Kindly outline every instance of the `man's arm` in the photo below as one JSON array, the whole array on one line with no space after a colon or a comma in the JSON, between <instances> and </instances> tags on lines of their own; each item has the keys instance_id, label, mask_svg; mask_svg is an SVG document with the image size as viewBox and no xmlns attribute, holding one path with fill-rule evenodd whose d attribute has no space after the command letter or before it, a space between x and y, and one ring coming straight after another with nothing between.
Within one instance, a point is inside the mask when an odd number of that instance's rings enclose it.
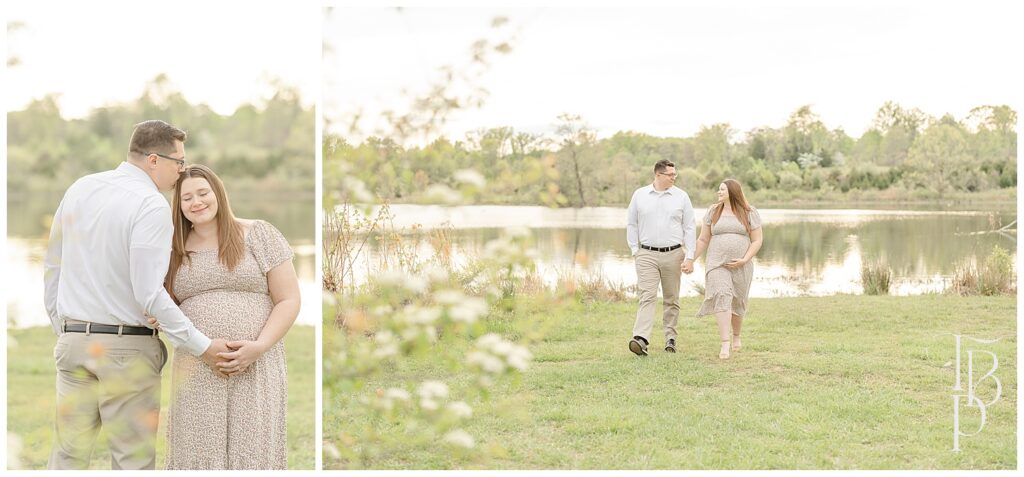
<instances>
[{"instance_id":1,"label":"man's arm","mask_svg":"<svg viewBox=\"0 0 1024 477\"><path fill-rule=\"evenodd\" d=\"M61 267L62 253L62 226L61 222L63 202L62 200L52 220L47 250L44 260L44 304L55 334L59 335L61 331L60 321L57 311L57 299Z\"/></svg>"},{"instance_id":2,"label":"man's arm","mask_svg":"<svg viewBox=\"0 0 1024 477\"><path fill-rule=\"evenodd\" d=\"M132 227L129 255L130 278L135 298L145 313L155 318L174 347L183 349L196 356L202 355L211 346L211 340L199 331L175 304L163 286L164 279L169 265L173 229L166 209L154 207L143 211Z\"/></svg>"},{"instance_id":3,"label":"man's arm","mask_svg":"<svg viewBox=\"0 0 1024 477\"><path fill-rule=\"evenodd\" d=\"M688 196L684 196L682 223L683 236L683 240L686 251L686 255L685 259L693 262L696 249L696 230L694 212L691 201Z\"/></svg>"},{"instance_id":4,"label":"man's arm","mask_svg":"<svg viewBox=\"0 0 1024 477\"><path fill-rule=\"evenodd\" d=\"M633 256L635 256L639 250L638 207L636 203L638 194L634 193L629 204L627 211L627 222L626 235L627 243Z\"/></svg>"}]
</instances>

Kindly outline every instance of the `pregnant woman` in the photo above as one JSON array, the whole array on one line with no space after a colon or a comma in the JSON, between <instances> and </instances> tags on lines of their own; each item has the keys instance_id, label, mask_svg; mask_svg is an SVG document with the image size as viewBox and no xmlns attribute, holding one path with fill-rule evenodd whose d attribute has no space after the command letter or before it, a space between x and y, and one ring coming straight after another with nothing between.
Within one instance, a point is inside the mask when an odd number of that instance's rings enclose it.
<instances>
[{"instance_id":1,"label":"pregnant woman","mask_svg":"<svg viewBox=\"0 0 1024 477\"><path fill-rule=\"evenodd\" d=\"M695 257L701 257L707 251L705 262L706 271L705 298L696 316L715 315L721 339L720 359L729 359L731 351L739 351L741 347L740 334L742 323L747 307L754 266L751 261L761 247L763 237L759 212L746 202L740 183L732 179L726 179L720 186L718 192L718 202L710 206L703 219L703 226L697 243ZM730 351L730 324L732 341Z\"/></svg>"},{"instance_id":2,"label":"pregnant woman","mask_svg":"<svg viewBox=\"0 0 1024 477\"><path fill-rule=\"evenodd\" d=\"M173 205L174 239L166 286L187 317L208 337L225 339L232 351L222 354L219 373L187 353L174 353L171 403L168 416L166 469L285 469L287 465L286 419L287 379L283 338L297 317L300 306L298 281L292 263L292 251L282 234L268 222L240 219L233 216L222 181L206 166L190 165L175 185Z\"/></svg>"}]
</instances>

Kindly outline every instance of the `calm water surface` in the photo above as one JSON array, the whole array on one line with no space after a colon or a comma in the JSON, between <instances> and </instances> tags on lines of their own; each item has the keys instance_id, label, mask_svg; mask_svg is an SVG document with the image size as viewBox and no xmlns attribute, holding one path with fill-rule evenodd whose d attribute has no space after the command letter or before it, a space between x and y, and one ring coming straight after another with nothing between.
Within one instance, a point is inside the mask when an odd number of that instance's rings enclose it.
<instances>
[{"instance_id":1,"label":"calm water surface","mask_svg":"<svg viewBox=\"0 0 1024 477\"><path fill-rule=\"evenodd\" d=\"M43 301L43 265L50 222L62 195L35 197L31 202L8 202L8 234L4 284L7 294L8 322L15 327L49 325ZM315 206L313 200L297 200L271 192L256 198L238 194L231 197L232 208L238 217L266 220L282 231L295 252L294 265L299 278L302 306L296 322L313 326L321 320L321 300L320 285L316 282L314 234L315 230Z\"/></svg>"},{"instance_id":2,"label":"calm water surface","mask_svg":"<svg viewBox=\"0 0 1024 477\"><path fill-rule=\"evenodd\" d=\"M893 295L912 295L942 291L948 284L958 262L965 260L983 260L996 244L1016 255L1016 234L991 232L1015 220L1016 211L834 210L761 209L765 241L756 259L752 297L813 296L863 293L860 277L862 263L882 260L892 268L894 276ZM502 206L469 206L457 207L394 205L395 227L407 228L417 223L426 229L452 226L453 253L456 265L481 253L486 242L498 237L506 227L528 227L537 252L536 269L550 286L556 284L560 275L601 276L614 284L636 285L636 272L625 239L626 209L616 208L554 209L542 207ZM369 251L358 258L355 282L364 283L367 275L380 261L373 243ZM698 260L693 275L684 275L680 293L694 297L703 281L703 262ZM421 258L428 258L435 253L426 239L416 247ZM698 229L706 206L696 208Z\"/></svg>"}]
</instances>

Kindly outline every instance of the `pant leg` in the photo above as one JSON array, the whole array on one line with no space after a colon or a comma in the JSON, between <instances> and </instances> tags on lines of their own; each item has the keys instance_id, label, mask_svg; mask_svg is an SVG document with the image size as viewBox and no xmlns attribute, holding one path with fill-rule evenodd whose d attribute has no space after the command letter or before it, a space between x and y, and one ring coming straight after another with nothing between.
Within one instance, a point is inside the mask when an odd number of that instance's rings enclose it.
<instances>
[{"instance_id":1,"label":"pant leg","mask_svg":"<svg viewBox=\"0 0 1024 477\"><path fill-rule=\"evenodd\" d=\"M663 323L666 340L677 338L677 327L679 311L679 291L681 279L681 265L685 256L682 247L673 251L661 254L659 261L663 299Z\"/></svg>"},{"instance_id":2,"label":"pant leg","mask_svg":"<svg viewBox=\"0 0 1024 477\"><path fill-rule=\"evenodd\" d=\"M99 372L100 379L99 410L103 424L106 429L110 448L112 470L151 470L155 468L156 456L155 447L160 408L161 372L167 358L167 351L160 340L150 336L131 336L101 335L100 341L105 345L105 361Z\"/></svg>"},{"instance_id":3,"label":"pant leg","mask_svg":"<svg viewBox=\"0 0 1024 477\"><path fill-rule=\"evenodd\" d=\"M637 274L637 284L639 301L637 314L632 336L641 336L649 342L653 326L655 306L659 285L662 279L657 254L658 253L640 248L635 258L635 263Z\"/></svg>"},{"instance_id":4,"label":"pant leg","mask_svg":"<svg viewBox=\"0 0 1024 477\"><path fill-rule=\"evenodd\" d=\"M54 424L54 443L46 468L56 470L88 469L92 452L101 423L98 407L99 380L88 366L89 351L84 342L76 338L75 334L64 334L59 337L54 352L57 372L56 381L56 408Z\"/></svg>"}]
</instances>

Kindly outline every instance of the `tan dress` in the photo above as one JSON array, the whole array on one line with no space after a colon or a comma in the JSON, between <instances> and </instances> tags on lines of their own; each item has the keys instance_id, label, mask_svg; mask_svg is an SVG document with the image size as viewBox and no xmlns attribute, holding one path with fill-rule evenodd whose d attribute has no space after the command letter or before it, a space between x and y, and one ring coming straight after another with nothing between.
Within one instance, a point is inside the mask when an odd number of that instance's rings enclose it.
<instances>
[{"instance_id":1,"label":"tan dress","mask_svg":"<svg viewBox=\"0 0 1024 477\"><path fill-rule=\"evenodd\" d=\"M285 469L287 465L286 419L287 381L284 344L281 340L240 374L226 378L217 375L197 357L185 352L174 352L171 403L168 416L166 469ZM245 236L245 255L232 272L219 261L216 249L194 252L181 266L175 278L174 294L181 301L180 308L199 330L212 339L239 340L256 340L273 308L265 273L293 257L292 251L283 235L273 225L255 220Z\"/></svg>"},{"instance_id":2,"label":"tan dress","mask_svg":"<svg viewBox=\"0 0 1024 477\"><path fill-rule=\"evenodd\" d=\"M740 269L731 270L723 266L730 261L744 257L751 243L746 227L733 215L722 214L717 223L712 226L712 216L715 205L711 205L703 218L704 227L711 226L711 237L706 254L706 263L705 300L695 316L702 316L727 311L739 316L744 316L747 307L754 266L752 259ZM752 208L748 217L752 231L761 227L761 219L756 209Z\"/></svg>"}]
</instances>

